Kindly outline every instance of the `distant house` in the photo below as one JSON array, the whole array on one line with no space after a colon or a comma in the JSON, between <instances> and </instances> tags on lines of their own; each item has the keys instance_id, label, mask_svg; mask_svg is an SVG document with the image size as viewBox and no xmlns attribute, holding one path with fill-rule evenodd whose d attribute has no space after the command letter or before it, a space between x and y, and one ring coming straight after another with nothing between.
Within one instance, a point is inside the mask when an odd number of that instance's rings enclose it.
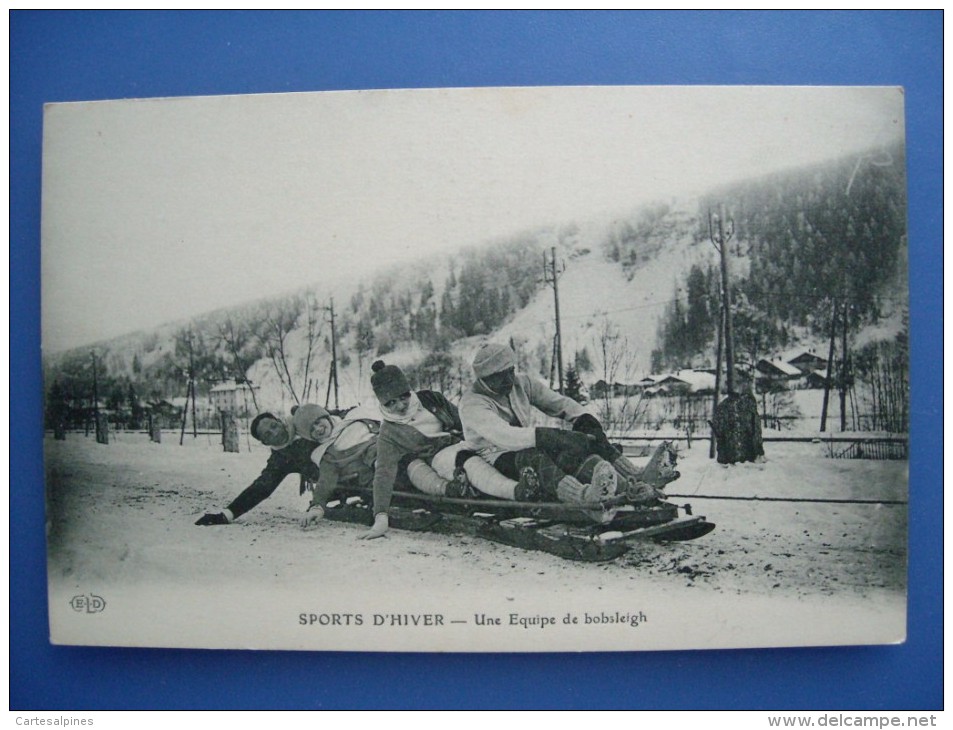
<instances>
[{"instance_id":1,"label":"distant house","mask_svg":"<svg viewBox=\"0 0 953 730\"><path fill-rule=\"evenodd\" d=\"M827 374L826 369L819 369L807 373L805 377L805 387L812 389L820 389L824 388L827 381Z\"/></svg>"},{"instance_id":2,"label":"distant house","mask_svg":"<svg viewBox=\"0 0 953 730\"><path fill-rule=\"evenodd\" d=\"M252 394L259 390L259 386L253 386L246 383L237 383L231 381L217 385L211 389L209 395L212 407L217 412L231 413L239 417L246 417L254 411L255 398Z\"/></svg>"},{"instance_id":3,"label":"distant house","mask_svg":"<svg viewBox=\"0 0 953 730\"><path fill-rule=\"evenodd\" d=\"M688 369L679 371L674 375L681 380L688 383L690 387L690 392L694 395L712 395L715 391L715 383L716 379L714 373L701 370Z\"/></svg>"},{"instance_id":4,"label":"distant house","mask_svg":"<svg viewBox=\"0 0 953 730\"><path fill-rule=\"evenodd\" d=\"M151 401L146 404L149 409L156 413L161 413L172 414L176 412L176 407L170 402L166 400L159 400L157 401Z\"/></svg>"},{"instance_id":5,"label":"distant house","mask_svg":"<svg viewBox=\"0 0 953 730\"><path fill-rule=\"evenodd\" d=\"M635 395L642 391L642 387L637 384L627 384L618 382L614 382L611 386L604 380L600 379L589 388L589 395L591 399L598 398L605 398L608 393L610 397L622 397Z\"/></svg>"},{"instance_id":6,"label":"distant house","mask_svg":"<svg viewBox=\"0 0 953 730\"><path fill-rule=\"evenodd\" d=\"M806 375L814 371L823 370L827 367L827 360L819 356L812 351L803 351L793 357L786 360L787 363L797 368L802 374Z\"/></svg>"},{"instance_id":7,"label":"distant house","mask_svg":"<svg viewBox=\"0 0 953 730\"><path fill-rule=\"evenodd\" d=\"M608 391L609 386L605 380L601 379L593 384L590 388L590 397L595 398L604 398Z\"/></svg>"},{"instance_id":8,"label":"distant house","mask_svg":"<svg viewBox=\"0 0 953 730\"><path fill-rule=\"evenodd\" d=\"M691 390L691 385L688 381L673 374L669 374L659 377L656 381L654 388L656 388L658 393L665 394L688 394Z\"/></svg>"},{"instance_id":9,"label":"distant house","mask_svg":"<svg viewBox=\"0 0 953 730\"><path fill-rule=\"evenodd\" d=\"M755 364L756 376L756 381L763 385L781 385L785 387L791 387L804 376L802 371L797 367L778 358L770 360L762 358Z\"/></svg>"},{"instance_id":10,"label":"distant house","mask_svg":"<svg viewBox=\"0 0 953 730\"><path fill-rule=\"evenodd\" d=\"M679 394L708 395L714 393L715 385L715 377L713 373L690 369L682 369L672 373L651 375L639 382L645 394L650 396Z\"/></svg>"}]
</instances>

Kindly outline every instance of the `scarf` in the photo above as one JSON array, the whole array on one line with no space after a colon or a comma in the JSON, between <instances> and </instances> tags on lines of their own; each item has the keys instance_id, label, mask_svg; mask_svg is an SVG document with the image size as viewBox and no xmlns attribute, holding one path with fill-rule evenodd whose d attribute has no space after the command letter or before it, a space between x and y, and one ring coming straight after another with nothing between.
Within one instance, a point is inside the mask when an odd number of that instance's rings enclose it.
<instances>
[{"instance_id":1,"label":"scarf","mask_svg":"<svg viewBox=\"0 0 953 730\"><path fill-rule=\"evenodd\" d=\"M418 396L415 392L411 392L408 407L406 413L402 415L396 413L385 407L383 403L379 404L381 413L384 420L394 423L407 425L411 423L417 415L421 406Z\"/></svg>"},{"instance_id":2,"label":"scarf","mask_svg":"<svg viewBox=\"0 0 953 730\"><path fill-rule=\"evenodd\" d=\"M380 408L384 420L397 424L411 426L429 438L434 438L447 435L440 420L432 413L423 407L416 393L412 392L407 411L405 415L398 415L387 409L381 404Z\"/></svg>"}]
</instances>

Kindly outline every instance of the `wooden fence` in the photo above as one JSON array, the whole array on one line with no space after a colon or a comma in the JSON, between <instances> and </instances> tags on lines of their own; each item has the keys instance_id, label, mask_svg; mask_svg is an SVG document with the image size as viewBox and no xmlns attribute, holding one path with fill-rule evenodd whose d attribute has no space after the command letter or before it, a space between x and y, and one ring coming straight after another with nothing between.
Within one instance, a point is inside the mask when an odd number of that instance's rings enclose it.
<instances>
[{"instance_id":1,"label":"wooden fence","mask_svg":"<svg viewBox=\"0 0 953 730\"><path fill-rule=\"evenodd\" d=\"M909 458L909 442L907 436L888 436L871 438L864 436L841 434L825 436L784 436L764 435L762 440L766 443L797 443L827 445L829 458L848 459L892 460L904 460ZM686 442L709 442L709 437L696 435L689 438L683 433L678 435L610 436L610 440L621 443L628 455L639 456L638 443L663 441Z\"/></svg>"}]
</instances>

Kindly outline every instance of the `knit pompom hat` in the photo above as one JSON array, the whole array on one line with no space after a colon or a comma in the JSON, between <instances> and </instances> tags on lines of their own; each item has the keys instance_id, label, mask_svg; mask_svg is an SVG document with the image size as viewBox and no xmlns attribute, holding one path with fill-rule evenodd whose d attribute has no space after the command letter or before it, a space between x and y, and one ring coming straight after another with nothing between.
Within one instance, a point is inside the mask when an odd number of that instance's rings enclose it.
<instances>
[{"instance_id":1,"label":"knit pompom hat","mask_svg":"<svg viewBox=\"0 0 953 730\"><path fill-rule=\"evenodd\" d=\"M394 365L386 365L379 359L372 364L371 384L378 401L382 404L411 391L408 381L400 368Z\"/></svg>"},{"instance_id":2,"label":"knit pompom hat","mask_svg":"<svg viewBox=\"0 0 953 730\"><path fill-rule=\"evenodd\" d=\"M516 366L516 356L514 351L507 345L487 343L477 352L473 360L472 367L476 378L483 378Z\"/></svg>"}]
</instances>

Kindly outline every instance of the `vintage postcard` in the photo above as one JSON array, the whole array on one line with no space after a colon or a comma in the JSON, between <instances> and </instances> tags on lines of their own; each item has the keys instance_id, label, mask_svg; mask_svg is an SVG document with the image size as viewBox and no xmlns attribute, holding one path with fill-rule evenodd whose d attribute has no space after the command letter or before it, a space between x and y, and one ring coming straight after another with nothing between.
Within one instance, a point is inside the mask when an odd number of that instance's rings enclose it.
<instances>
[{"instance_id":1,"label":"vintage postcard","mask_svg":"<svg viewBox=\"0 0 953 730\"><path fill-rule=\"evenodd\" d=\"M50 637L58 645L439 652L616 651L898 643L906 638L909 385L904 90L884 87L543 87L369 91L51 103L43 115L42 306Z\"/></svg>"}]
</instances>

